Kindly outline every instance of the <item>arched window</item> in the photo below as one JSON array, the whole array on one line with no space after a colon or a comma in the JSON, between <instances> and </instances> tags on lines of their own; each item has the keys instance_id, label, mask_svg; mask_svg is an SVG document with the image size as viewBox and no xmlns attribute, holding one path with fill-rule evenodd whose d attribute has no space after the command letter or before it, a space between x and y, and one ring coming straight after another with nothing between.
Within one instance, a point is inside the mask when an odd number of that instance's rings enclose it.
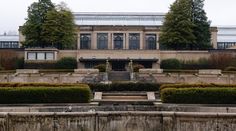
<instances>
[{"instance_id":1,"label":"arched window","mask_svg":"<svg viewBox=\"0 0 236 131\"><path fill-rule=\"evenodd\" d=\"M154 34L147 34L146 37L146 49L151 50L155 50L156 48L156 35Z\"/></svg>"},{"instance_id":2,"label":"arched window","mask_svg":"<svg viewBox=\"0 0 236 131\"><path fill-rule=\"evenodd\" d=\"M108 34L106 33L101 33L97 34L97 49L108 49Z\"/></svg>"},{"instance_id":3,"label":"arched window","mask_svg":"<svg viewBox=\"0 0 236 131\"><path fill-rule=\"evenodd\" d=\"M130 34L129 35L129 49L134 50L140 49L140 34L136 33L132 33Z\"/></svg>"},{"instance_id":4,"label":"arched window","mask_svg":"<svg viewBox=\"0 0 236 131\"><path fill-rule=\"evenodd\" d=\"M80 37L80 49L91 49L91 35L89 34L81 34Z\"/></svg>"},{"instance_id":5,"label":"arched window","mask_svg":"<svg viewBox=\"0 0 236 131\"><path fill-rule=\"evenodd\" d=\"M114 34L114 49L123 49L123 34L121 33L116 33L118 34Z\"/></svg>"}]
</instances>

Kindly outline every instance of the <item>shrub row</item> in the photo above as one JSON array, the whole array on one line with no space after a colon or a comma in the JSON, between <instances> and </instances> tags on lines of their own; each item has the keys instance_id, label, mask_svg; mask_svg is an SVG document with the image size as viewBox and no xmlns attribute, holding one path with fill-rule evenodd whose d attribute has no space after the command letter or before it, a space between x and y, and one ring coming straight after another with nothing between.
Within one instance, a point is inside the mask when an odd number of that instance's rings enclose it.
<instances>
[{"instance_id":1,"label":"shrub row","mask_svg":"<svg viewBox=\"0 0 236 131\"><path fill-rule=\"evenodd\" d=\"M87 87L83 86L84 87L76 86L72 86L66 87L68 86L58 87L33 87L27 86L29 87L20 87L16 88L10 87L1 87L0 90L0 103L3 104L10 104L15 103L13 104L22 103L86 103L90 101L90 90L88 86Z\"/></svg>"},{"instance_id":2,"label":"shrub row","mask_svg":"<svg viewBox=\"0 0 236 131\"><path fill-rule=\"evenodd\" d=\"M89 86L85 84L58 84L42 83L0 83L0 88L3 87L69 87L73 86L80 87L85 87L85 88Z\"/></svg>"},{"instance_id":3,"label":"shrub row","mask_svg":"<svg viewBox=\"0 0 236 131\"><path fill-rule=\"evenodd\" d=\"M213 84L165 84L160 87L160 91L161 90L168 88L217 88L215 87L220 88L236 88L236 85L221 84L217 84L211 83Z\"/></svg>"},{"instance_id":4,"label":"shrub row","mask_svg":"<svg viewBox=\"0 0 236 131\"><path fill-rule=\"evenodd\" d=\"M24 64L24 68L29 69L76 69L77 67L77 62L75 58L71 57L64 57L59 60L57 61L45 61L47 62L43 61L33 62L34 61L26 62Z\"/></svg>"},{"instance_id":5,"label":"shrub row","mask_svg":"<svg viewBox=\"0 0 236 131\"><path fill-rule=\"evenodd\" d=\"M114 83L110 84L89 84L90 87L93 92L98 91L104 91L102 92L111 91L159 91L160 85L161 84L149 83Z\"/></svg>"},{"instance_id":6,"label":"shrub row","mask_svg":"<svg viewBox=\"0 0 236 131\"><path fill-rule=\"evenodd\" d=\"M224 88L220 88L216 87L214 88L166 88L161 90L161 99L163 103L175 103L194 104L236 104L236 88L228 88L230 87Z\"/></svg>"}]
</instances>

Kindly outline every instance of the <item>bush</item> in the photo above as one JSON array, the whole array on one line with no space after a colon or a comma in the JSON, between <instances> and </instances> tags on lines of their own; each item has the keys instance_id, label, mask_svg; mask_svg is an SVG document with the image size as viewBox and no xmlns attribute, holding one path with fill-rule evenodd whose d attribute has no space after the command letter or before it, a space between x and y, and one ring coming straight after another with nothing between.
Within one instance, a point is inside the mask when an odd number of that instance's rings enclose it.
<instances>
[{"instance_id":1,"label":"bush","mask_svg":"<svg viewBox=\"0 0 236 131\"><path fill-rule=\"evenodd\" d=\"M226 71L236 71L236 67L232 66L228 66L230 67L227 67L223 70Z\"/></svg>"},{"instance_id":2,"label":"bush","mask_svg":"<svg viewBox=\"0 0 236 131\"><path fill-rule=\"evenodd\" d=\"M161 91L161 99L163 103L175 103L194 104L236 104L236 88L220 88L214 87L216 88L166 88L162 90Z\"/></svg>"},{"instance_id":3,"label":"bush","mask_svg":"<svg viewBox=\"0 0 236 131\"><path fill-rule=\"evenodd\" d=\"M86 103L90 101L90 98L91 92L88 86L70 86L50 87L38 87L29 86L25 87L19 87L15 88L11 87L1 87L0 90L0 103L3 104L10 104L15 103L13 104L22 103Z\"/></svg>"},{"instance_id":4,"label":"bush","mask_svg":"<svg viewBox=\"0 0 236 131\"><path fill-rule=\"evenodd\" d=\"M177 59L164 59L166 60L162 60L161 63L161 68L164 69L181 69L181 64L179 60Z\"/></svg>"},{"instance_id":5,"label":"bush","mask_svg":"<svg viewBox=\"0 0 236 131\"><path fill-rule=\"evenodd\" d=\"M22 58L18 58L18 55L15 50L1 50L0 53L0 64L2 68L2 69L7 70L13 70L17 68L18 68L18 63L17 63L19 59L20 59Z\"/></svg>"},{"instance_id":6,"label":"bush","mask_svg":"<svg viewBox=\"0 0 236 131\"><path fill-rule=\"evenodd\" d=\"M220 88L229 88L236 87L236 85L221 84L215 84L211 83L213 84L167 84L161 85L160 90L162 90L168 88L217 88L215 87Z\"/></svg>"},{"instance_id":7,"label":"bush","mask_svg":"<svg viewBox=\"0 0 236 131\"><path fill-rule=\"evenodd\" d=\"M106 72L106 65L104 64L100 64L95 66L94 65L94 69L98 69L100 73L101 72Z\"/></svg>"},{"instance_id":8,"label":"bush","mask_svg":"<svg viewBox=\"0 0 236 131\"><path fill-rule=\"evenodd\" d=\"M61 58L61 59L57 61L56 66L57 69L76 69L77 67L77 60L75 58L69 57L63 57L65 58Z\"/></svg>"},{"instance_id":9,"label":"bush","mask_svg":"<svg viewBox=\"0 0 236 131\"><path fill-rule=\"evenodd\" d=\"M230 66L233 60L233 58L232 54L228 53L218 53L216 54L211 54L210 59L209 57L209 62L212 68L221 69L222 69L222 70L228 66Z\"/></svg>"},{"instance_id":10,"label":"bush","mask_svg":"<svg viewBox=\"0 0 236 131\"><path fill-rule=\"evenodd\" d=\"M35 62L31 61L29 62L25 62L24 64L24 68L27 69L55 69L56 67L56 62L52 61L45 61L39 62L41 61Z\"/></svg>"},{"instance_id":11,"label":"bush","mask_svg":"<svg viewBox=\"0 0 236 131\"><path fill-rule=\"evenodd\" d=\"M159 91L160 84L148 83L114 83L110 84L89 84L90 87L93 92L100 91L106 92L107 91Z\"/></svg>"},{"instance_id":12,"label":"bush","mask_svg":"<svg viewBox=\"0 0 236 131\"><path fill-rule=\"evenodd\" d=\"M140 64L134 64L133 67L133 71L135 72L139 72L139 68L140 69L146 68L142 65Z\"/></svg>"},{"instance_id":13,"label":"bush","mask_svg":"<svg viewBox=\"0 0 236 131\"><path fill-rule=\"evenodd\" d=\"M67 86L65 87L73 86L86 87L89 85L83 84L58 84L42 83L0 83L0 87L62 87Z\"/></svg>"},{"instance_id":14,"label":"bush","mask_svg":"<svg viewBox=\"0 0 236 131\"><path fill-rule=\"evenodd\" d=\"M213 68L211 67L208 59L204 58L199 58L201 59L195 60L181 61L181 65L182 69L192 70L205 69L209 69Z\"/></svg>"}]
</instances>

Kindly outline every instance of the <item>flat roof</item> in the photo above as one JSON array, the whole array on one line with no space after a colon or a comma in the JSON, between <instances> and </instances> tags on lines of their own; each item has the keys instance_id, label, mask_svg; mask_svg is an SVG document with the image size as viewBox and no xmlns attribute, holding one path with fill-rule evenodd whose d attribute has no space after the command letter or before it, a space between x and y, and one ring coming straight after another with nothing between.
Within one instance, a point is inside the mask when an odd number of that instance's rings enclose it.
<instances>
[{"instance_id":1,"label":"flat roof","mask_svg":"<svg viewBox=\"0 0 236 131\"><path fill-rule=\"evenodd\" d=\"M19 41L19 35L0 35L0 41Z\"/></svg>"},{"instance_id":2,"label":"flat roof","mask_svg":"<svg viewBox=\"0 0 236 131\"><path fill-rule=\"evenodd\" d=\"M74 12L75 22L77 25L82 26L161 26L164 20L165 14L166 13L150 12L106 12Z\"/></svg>"}]
</instances>

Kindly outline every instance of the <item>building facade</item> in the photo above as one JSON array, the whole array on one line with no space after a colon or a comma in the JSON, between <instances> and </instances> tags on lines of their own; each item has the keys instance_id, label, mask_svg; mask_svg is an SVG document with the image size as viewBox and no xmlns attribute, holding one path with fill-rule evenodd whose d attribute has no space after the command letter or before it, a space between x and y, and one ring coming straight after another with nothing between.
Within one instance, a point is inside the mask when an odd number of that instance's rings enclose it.
<instances>
[{"instance_id":1,"label":"building facade","mask_svg":"<svg viewBox=\"0 0 236 131\"><path fill-rule=\"evenodd\" d=\"M75 13L75 20L78 27L78 51L77 58L79 62L79 68L91 68L96 65L104 63L108 60L110 64L112 70L127 70L131 59L134 64L141 64L147 68L159 68L160 56L159 45L158 41L160 32L160 28L163 23L165 15L164 13ZM212 45L217 49L217 29L212 27Z\"/></svg>"},{"instance_id":2,"label":"building facade","mask_svg":"<svg viewBox=\"0 0 236 131\"><path fill-rule=\"evenodd\" d=\"M19 36L17 35L0 35L0 48L19 48L20 47L19 42Z\"/></svg>"},{"instance_id":3,"label":"building facade","mask_svg":"<svg viewBox=\"0 0 236 131\"><path fill-rule=\"evenodd\" d=\"M236 47L236 26L219 26L217 27L218 29L217 44L217 49L235 49Z\"/></svg>"}]
</instances>

